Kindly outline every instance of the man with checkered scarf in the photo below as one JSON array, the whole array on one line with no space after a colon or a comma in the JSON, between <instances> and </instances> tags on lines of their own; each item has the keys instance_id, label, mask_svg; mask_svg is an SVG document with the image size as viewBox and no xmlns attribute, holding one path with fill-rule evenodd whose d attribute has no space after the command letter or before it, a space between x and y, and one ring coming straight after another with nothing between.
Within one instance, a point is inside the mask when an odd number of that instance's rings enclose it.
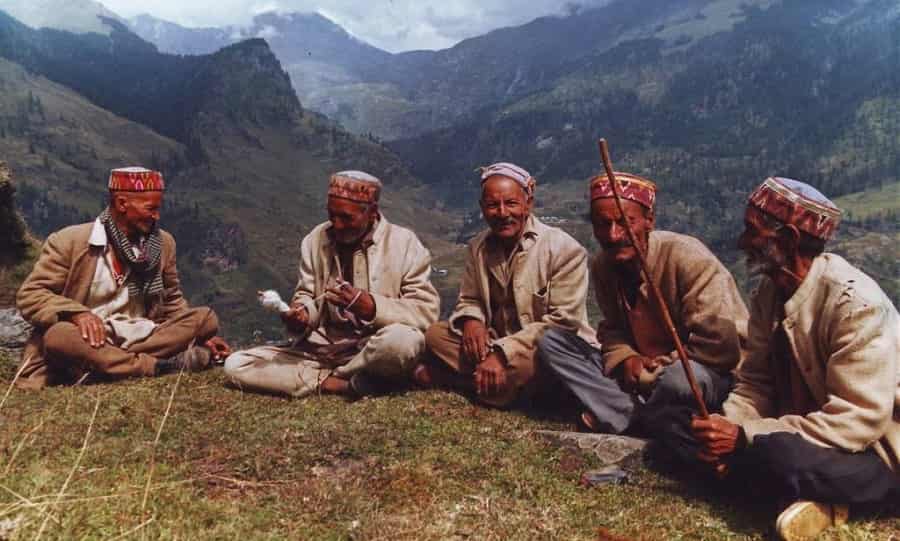
<instances>
[{"instance_id":1,"label":"man with checkered scarf","mask_svg":"<svg viewBox=\"0 0 900 541\"><path fill-rule=\"evenodd\" d=\"M190 308L181 291L176 264L175 238L158 226L165 185L162 173L138 167L113 169L108 182L109 204L94 222L67 227L48 236L33 270L17 292L17 306L25 319L35 327L25 350L17 381L20 386L36 388L55 383L70 383L86 377L109 379L138 376L153 376L179 370L199 370L209 367L212 361L231 353L227 342L216 336L219 320L209 307Z\"/></svg>"}]
</instances>

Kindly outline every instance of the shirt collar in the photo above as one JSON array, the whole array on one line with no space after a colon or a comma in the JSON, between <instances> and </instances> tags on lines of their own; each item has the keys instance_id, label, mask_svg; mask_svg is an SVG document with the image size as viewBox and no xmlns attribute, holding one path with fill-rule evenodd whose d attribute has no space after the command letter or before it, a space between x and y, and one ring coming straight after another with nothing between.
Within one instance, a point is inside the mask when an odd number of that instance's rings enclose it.
<instances>
[{"instance_id":1,"label":"shirt collar","mask_svg":"<svg viewBox=\"0 0 900 541\"><path fill-rule=\"evenodd\" d=\"M784 311L786 316L790 316L796 313L807 299L812 296L813 292L820 286L820 280L826 269L828 262L826 258L821 255L814 259L808 273L792 296L784 305Z\"/></svg>"},{"instance_id":2,"label":"shirt collar","mask_svg":"<svg viewBox=\"0 0 900 541\"><path fill-rule=\"evenodd\" d=\"M108 243L107 234L104 226L98 217L94 222L89 239L89 246L105 247Z\"/></svg>"}]
</instances>

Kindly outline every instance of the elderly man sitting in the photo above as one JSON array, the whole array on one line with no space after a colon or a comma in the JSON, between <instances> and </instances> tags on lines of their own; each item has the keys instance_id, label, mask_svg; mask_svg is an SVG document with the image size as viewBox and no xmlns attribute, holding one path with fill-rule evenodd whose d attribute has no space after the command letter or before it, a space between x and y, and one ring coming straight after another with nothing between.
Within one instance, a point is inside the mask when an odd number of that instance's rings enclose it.
<instances>
[{"instance_id":1,"label":"elderly man sitting","mask_svg":"<svg viewBox=\"0 0 900 541\"><path fill-rule=\"evenodd\" d=\"M416 369L415 379L422 386L441 384L476 392L480 402L497 407L509 407L518 397L531 395L543 378L536 375L535 353L538 340L549 327L557 327L573 331L590 343L594 343L594 333L587 324L585 301L588 287L586 253L576 240L560 229L547 226L531 214L535 182L528 172L512 163L498 163L482 169L481 210L489 228L474 238L468 247L458 303L448 322L437 323L428 330L425 337L432 359Z\"/></svg>"},{"instance_id":2,"label":"elderly man sitting","mask_svg":"<svg viewBox=\"0 0 900 541\"><path fill-rule=\"evenodd\" d=\"M410 373L424 347L424 331L439 315L439 296L430 281L430 255L412 231L390 223L379 211L378 202L383 184L376 178L361 171L342 171L331 176L327 205L329 220L316 227L302 240L298 282L288 312L282 314L284 325L297 337L290 347L262 346L234 353L225 362L225 373L241 389L303 397L318 391L358 397L384 388L384 384L404 380Z\"/></svg>"},{"instance_id":3,"label":"elderly man sitting","mask_svg":"<svg viewBox=\"0 0 900 541\"><path fill-rule=\"evenodd\" d=\"M876 282L837 255L824 252L825 242L834 236L841 214L831 201L810 185L787 178L768 178L751 194L739 247L746 253L753 273L764 278L751 301L747 358L736 370L736 386L723 405L724 415L712 415L710 419L695 418L670 425L669 447L685 459L729 463L732 474L744 481L765 483L778 499L793 503L780 514L775 527L784 540L810 539L829 526L847 519L847 504L873 503L900 497L900 315Z\"/></svg>"},{"instance_id":4,"label":"elderly man sitting","mask_svg":"<svg viewBox=\"0 0 900 541\"><path fill-rule=\"evenodd\" d=\"M572 333L557 329L549 330L539 345L539 358L572 390L586 408L580 420L588 429L618 433L634 425L653 436L659 424L666 424L666 410L674 404L693 404L694 398L675 349L675 345L650 294L650 286L643 277L636 247L631 244L623 222L627 221L647 259L650 277L670 308L674 326L683 342L708 409L716 411L731 388L731 371L741 359L741 335L746 326L747 311L731 275L707 247L694 237L655 229L656 184L628 173L615 173L622 185L624 217L620 214L609 179L604 174L590 179L591 217L595 237L603 248L593 260L592 272L596 296L605 318L598 326L598 337L602 344L602 352Z\"/></svg>"},{"instance_id":5,"label":"elderly man sitting","mask_svg":"<svg viewBox=\"0 0 900 541\"><path fill-rule=\"evenodd\" d=\"M109 205L94 222L68 227L49 236L34 267L17 293L17 306L23 315L36 329L25 349L18 385L26 387L41 387L48 384L73 382L88 374L104 379L134 376L153 376L180 369L199 370L210 366L211 360L231 353L228 344L216 336L218 321L212 310L204 307L190 308L182 295L176 265L175 240L158 226L165 184L161 173L138 167L113 169L109 178Z\"/></svg>"}]
</instances>

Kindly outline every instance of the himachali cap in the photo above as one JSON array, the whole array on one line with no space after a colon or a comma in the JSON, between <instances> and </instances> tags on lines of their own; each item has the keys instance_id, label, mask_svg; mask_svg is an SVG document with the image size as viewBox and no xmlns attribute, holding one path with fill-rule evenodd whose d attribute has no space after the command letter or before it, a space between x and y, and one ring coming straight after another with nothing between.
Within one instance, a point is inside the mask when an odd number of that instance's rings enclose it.
<instances>
[{"instance_id":1,"label":"himachali cap","mask_svg":"<svg viewBox=\"0 0 900 541\"><path fill-rule=\"evenodd\" d=\"M624 200L631 200L649 209L653 209L655 202L656 186L653 182L633 174L622 172L614 172L615 177L618 181L621 188L621 195ZM605 174L593 176L590 180L590 201L602 198L613 198L614 194L612 186Z\"/></svg>"},{"instance_id":2,"label":"himachali cap","mask_svg":"<svg viewBox=\"0 0 900 541\"><path fill-rule=\"evenodd\" d=\"M367 173L360 171L349 170L335 173L331 176L328 191L328 196L342 198L361 203L375 203L379 201L382 185L381 181L377 178Z\"/></svg>"},{"instance_id":3,"label":"himachali cap","mask_svg":"<svg viewBox=\"0 0 900 541\"><path fill-rule=\"evenodd\" d=\"M751 193L748 203L785 224L789 224L814 237L826 240L833 238L840 222L842 211L820 192L806 183L783 177L769 177Z\"/></svg>"},{"instance_id":4,"label":"himachali cap","mask_svg":"<svg viewBox=\"0 0 900 541\"><path fill-rule=\"evenodd\" d=\"M111 170L107 188L112 191L130 191L135 192L158 191L164 191L165 186L162 174L160 172L151 170L141 167L126 167Z\"/></svg>"},{"instance_id":5,"label":"himachali cap","mask_svg":"<svg viewBox=\"0 0 900 541\"><path fill-rule=\"evenodd\" d=\"M533 195L536 183L536 181L528 171L514 164L506 162L499 162L488 166L480 167L479 170L481 174L481 185L491 176L502 176L510 179L514 181L522 187L528 195Z\"/></svg>"}]
</instances>

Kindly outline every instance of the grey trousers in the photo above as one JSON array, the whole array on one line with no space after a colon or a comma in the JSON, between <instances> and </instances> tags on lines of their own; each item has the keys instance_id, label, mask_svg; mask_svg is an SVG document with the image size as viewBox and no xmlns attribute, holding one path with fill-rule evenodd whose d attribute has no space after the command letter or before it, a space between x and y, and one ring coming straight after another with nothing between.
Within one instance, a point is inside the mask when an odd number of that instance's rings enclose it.
<instances>
[{"instance_id":1,"label":"grey trousers","mask_svg":"<svg viewBox=\"0 0 900 541\"><path fill-rule=\"evenodd\" d=\"M539 342L537 353L538 360L558 377L561 381L598 420L602 431L616 434L621 433L634 424L652 435L656 430L655 414L669 405L676 404L690 406L694 404L694 398L683 369L679 363L664 367L647 399L623 391L617 380L604 374L601 352L571 331L550 327ZM695 377L710 411L718 410L730 391L732 383L731 377L720 374L699 363L691 361Z\"/></svg>"}]
</instances>

